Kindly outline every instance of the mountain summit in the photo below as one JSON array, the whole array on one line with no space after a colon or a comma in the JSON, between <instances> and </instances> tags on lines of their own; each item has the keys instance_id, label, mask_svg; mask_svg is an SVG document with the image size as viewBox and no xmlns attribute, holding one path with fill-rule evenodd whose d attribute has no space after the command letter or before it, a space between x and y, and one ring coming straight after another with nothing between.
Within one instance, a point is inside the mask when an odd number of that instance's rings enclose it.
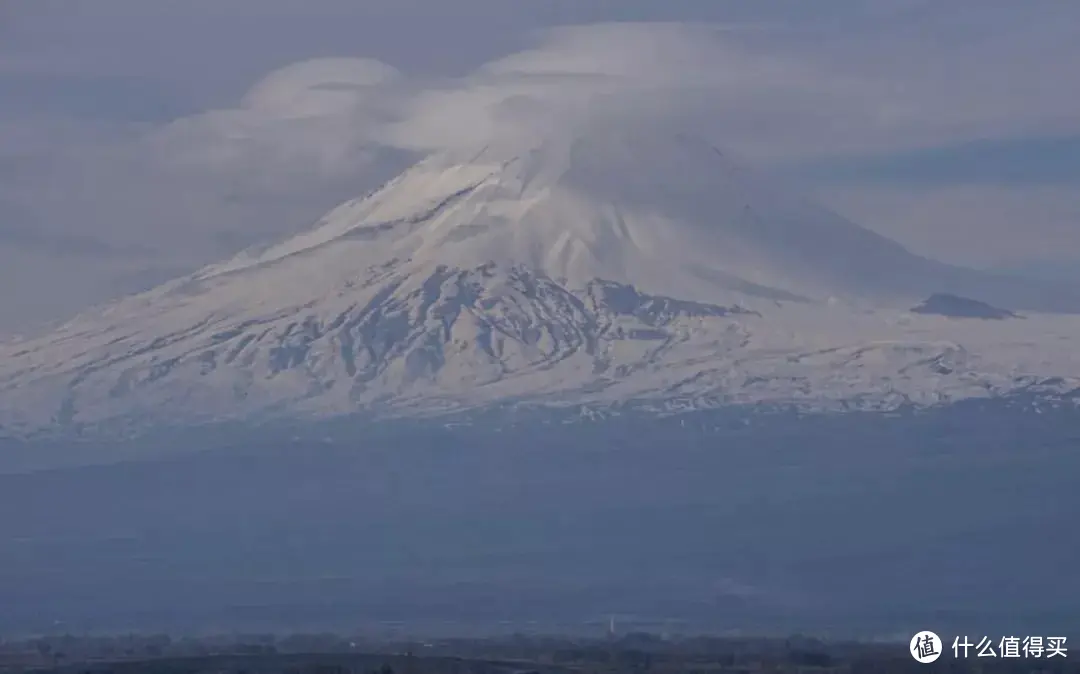
<instances>
[{"instance_id":1,"label":"mountain summit","mask_svg":"<svg viewBox=\"0 0 1080 674\"><path fill-rule=\"evenodd\" d=\"M356 412L427 413L501 402L672 405L771 402L848 407L928 403L1037 385L1046 378L1080 373L1074 340L1080 327L1072 316L1048 316L1007 326L994 334L907 311L913 299L941 291L1008 296L1015 308L1040 294L915 256L898 245L776 186L707 143L682 135L609 128L582 133L544 133L431 156L370 195L336 207L309 231L277 245L245 251L233 259L79 317L51 335L4 347L0 357L0 424L27 427L255 419L281 415L321 416Z\"/></svg>"},{"instance_id":2,"label":"mountain summit","mask_svg":"<svg viewBox=\"0 0 1080 674\"><path fill-rule=\"evenodd\" d=\"M417 165L373 195L338 207L309 233L257 253L248 252L210 274L268 265L296 255L331 255L324 247L347 248L347 241L363 241L343 268L348 273L392 258L411 270L434 264L469 270L493 262L501 266L520 265L578 287L599 278L698 301L715 301L718 296L753 296L771 299L825 299L831 296L882 298L917 296L915 287L939 266L913 255L896 244L778 188L707 143L686 136L594 128L586 134L541 134L436 155Z\"/></svg>"}]
</instances>

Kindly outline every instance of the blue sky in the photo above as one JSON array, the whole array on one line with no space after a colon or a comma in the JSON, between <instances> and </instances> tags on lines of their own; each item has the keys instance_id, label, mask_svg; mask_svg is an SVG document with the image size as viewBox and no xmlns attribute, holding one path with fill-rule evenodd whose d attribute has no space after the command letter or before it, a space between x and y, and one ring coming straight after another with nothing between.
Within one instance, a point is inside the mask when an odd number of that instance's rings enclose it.
<instances>
[{"instance_id":1,"label":"blue sky","mask_svg":"<svg viewBox=\"0 0 1080 674\"><path fill-rule=\"evenodd\" d=\"M404 144L422 152L459 133L482 133L493 89L555 99L564 89L537 89L521 78L566 67L605 76L642 107L664 100L665 114L704 127L715 140L854 219L924 254L974 266L1016 265L1047 260L1080 260L1080 97L1072 83L1080 56L1080 4L1050 0L821 0L518 0L187 0L181 4L135 0L10 0L0 6L0 280L0 333L30 328L226 255L239 246L289 234L394 170L409 157L371 145ZM368 59L396 68L394 81L368 85L363 61L352 74L312 67L258 100L246 95L263 77L290 64L329 56ZM600 22L680 22L651 32L599 29L549 32L551 28ZM360 88L354 99L308 98L322 78L342 76ZM298 127L280 106L317 107L323 125Z\"/></svg>"}]
</instances>

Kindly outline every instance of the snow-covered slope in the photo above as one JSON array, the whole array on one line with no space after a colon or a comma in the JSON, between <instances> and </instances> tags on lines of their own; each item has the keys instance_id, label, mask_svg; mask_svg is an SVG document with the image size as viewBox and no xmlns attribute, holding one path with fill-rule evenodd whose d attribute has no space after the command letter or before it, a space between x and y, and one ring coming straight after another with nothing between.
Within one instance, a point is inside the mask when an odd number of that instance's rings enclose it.
<instances>
[{"instance_id":1,"label":"snow-covered slope","mask_svg":"<svg viewBox=\"0 0 1080 674\"><path fill-rule=\"evenodd\" d=\"M1009 392L1033 386L1061 392L1076 387L1068 377L1080 376L1080 318L1036 313L993 326L911 313L907 308L935 292L952 292L1020 310L1076 305L1023 286L932 262L769 183L707 143L685 136L596 128L587 132L544 134L431 157L367 197L341 205L306 233L277 245L254 251L76 319L53 334L0 348L0 423L13 428L119 421L184 422L283 415L324 415L366 411L418 413L511 401L566 404L639 402L661 407L767 401L829 408L889 406Z\"/></svg>"}]
</instances>

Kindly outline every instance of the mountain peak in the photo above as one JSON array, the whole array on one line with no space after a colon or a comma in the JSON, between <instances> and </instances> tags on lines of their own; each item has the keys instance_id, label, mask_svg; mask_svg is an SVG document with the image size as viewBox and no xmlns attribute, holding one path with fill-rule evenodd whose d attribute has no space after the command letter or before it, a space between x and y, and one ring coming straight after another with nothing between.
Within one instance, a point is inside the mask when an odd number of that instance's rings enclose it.
<instances>
[{"instance_id":1,"label":"mountain peak","mask_svg":"<svg viewBox=\"0 0 1080 674\"><path fill-rule=\"evenodd\" d=\"M790 195L704 141L687 135L617 127L580 132L540 132L504 137L475 148L451 150L428 158L368 197L350 202L330 213L312 230L268 249L247 252L203 273L213 275L270 263L352 241L354 268L392 259L414 267L441 264L468 269L491 262L530 267L579 287L596 277L634 285L651 291L703 302L740 294L775 299L826 299L833 296L859 297L910 296L911 280L924 278L929 264L899 246L797 196Z\"/></svg>"},{"instance_id":2,"label":"mountain peak","mask_svg":"<svg viewBox=\"0 0 1080 674\"><path fill-rule=\"evenodd\" d=\"M1040 341L1039 360L1008 350L1028 340L1079 334L1069 317L1021 322L1037 332L1010 335L1001 345L987 335L908 312L911 298L958 287L962 295L981 278L927 260L777 186L700 139L646 129L611 128L583 134L575 130L518 135L429 157L366 197L341 204L306 232L273 246L245 251L232 259L78 318L51 335L0 347L0 395L24 418L67 426L116 420L167 421L259 418L271 414L341 414L374 409L456 409L505 401L614 403L646 400L650 405L797 402L885 406L1013 390L1052 375L1065 387L1080 369L1070 339ZM1003 371L979 353L983 346L1012 366L1018 357L1024 371Z\"/></svg>"}]
</instances>

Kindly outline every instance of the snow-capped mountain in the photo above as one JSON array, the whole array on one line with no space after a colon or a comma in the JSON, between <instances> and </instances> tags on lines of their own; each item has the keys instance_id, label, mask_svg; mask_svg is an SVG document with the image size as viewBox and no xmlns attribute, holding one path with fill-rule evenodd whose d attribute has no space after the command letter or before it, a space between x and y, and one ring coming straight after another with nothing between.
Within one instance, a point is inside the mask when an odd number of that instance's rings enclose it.
<instances>
[{"instance_id":1,"label":"snow-capped mountain","mask_svg":"<svg viewBox=\"0 0 1080 674\"><path fill-rule=\"evenodd\" d=\"M362 411L395 414L431 413L510 401L535 404L646 404L656 407L766 402L798 404L820 409L926 404L1033 388L1060 393L1078 387L1080 318L1045 309L1077 310L1077 298L932 262L770 183L704 141L637 130L592 129L512 139L430 157L367 197L342 204L307 232L78 317L53 334L0 347L0 423L17 429L113 422L174 423L296 415L317 417ZM1025 314L993 324L909 311L937 291L975 298Z\"/></svg>"}]
</instances>

